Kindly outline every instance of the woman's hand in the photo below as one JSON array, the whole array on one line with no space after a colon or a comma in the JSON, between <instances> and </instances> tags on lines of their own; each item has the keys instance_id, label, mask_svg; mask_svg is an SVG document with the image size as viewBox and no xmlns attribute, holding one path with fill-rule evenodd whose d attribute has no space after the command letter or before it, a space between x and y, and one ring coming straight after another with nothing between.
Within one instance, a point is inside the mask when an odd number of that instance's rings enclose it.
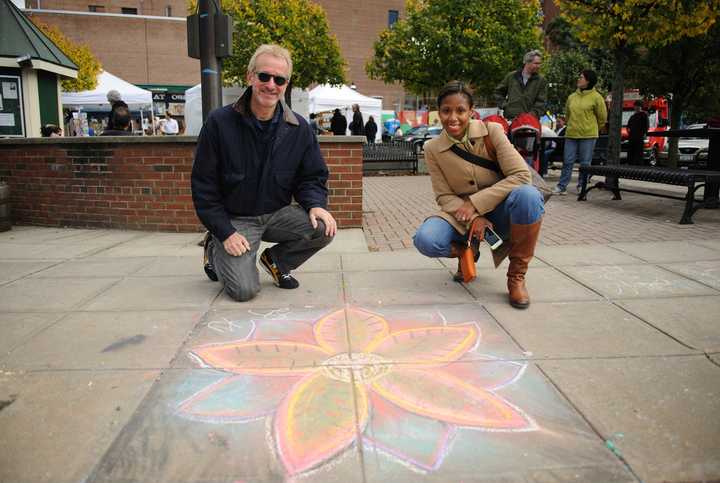
<instances>
[{"instance_id":1,"label":"woman's hand","mask_svg":"<svg viewBox=\"0 0 720 483\"><path fill-rule=\"evenodd\" d=\"M484 232L486 227L493 228L493 224L486 218L482 216L478 216L473 222L469 235L471 238L475 238L479 241L482 241L484 238Z\"/></svg>"},{"instance_id":2,"label":"woman's hand","mask_svg":"<svg viewBox=\"0 0 720 483\"><path fill-rule=\"evenodd\" d=\"M462 223L466 223L470 222L473 216L477 214L475 208L469 200L466 200L460 208L456 211L454 216L458 221Z\"/></svg>"}]
</instances>

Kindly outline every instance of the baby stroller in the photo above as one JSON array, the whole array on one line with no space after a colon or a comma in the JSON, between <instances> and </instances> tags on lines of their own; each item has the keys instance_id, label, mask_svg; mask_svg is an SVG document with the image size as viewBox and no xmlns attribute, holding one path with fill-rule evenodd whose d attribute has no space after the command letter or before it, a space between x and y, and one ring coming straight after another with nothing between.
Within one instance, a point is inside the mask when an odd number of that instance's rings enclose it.
<instances>
[{"instance_id":1,"label":"baby stroller","mask_svg":"<svg viewBox=\"0 0 720 483\"><path fill-rule=\"evenodd\" d=\"M485 117L483 119L484 122L493 122L501 125L506 135L510 134L509 133L509 125L504 117L497 114L493 114Z\"/></svg>"},{"instance_id":2,"label":"baby stroller","mask_svg":"<svg viewBox=\"0 0 720 483\"><path fill-rule=\"evenodd\" d=\"M540 123L536 117L529 113L522 113L515 118L511 123L509 127L510 135L510 139L512 143L527 163L537 171L540 169L540 147L541 127Z\"/></svg>"}]
</instances>

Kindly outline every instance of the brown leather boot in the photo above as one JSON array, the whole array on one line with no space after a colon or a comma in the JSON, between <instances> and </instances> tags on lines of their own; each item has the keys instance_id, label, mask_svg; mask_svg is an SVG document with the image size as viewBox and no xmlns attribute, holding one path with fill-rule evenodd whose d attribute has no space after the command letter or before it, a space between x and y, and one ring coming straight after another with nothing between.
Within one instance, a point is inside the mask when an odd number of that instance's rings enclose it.
<instances>
[{"instance_id":1,"label":"brown leather boot","mask_svg":"<svg viewBox=\"0 0 720 483\"><path fill-rule=\"evenodd\" d=\"M542 219L535 223L523 225L517 224L511 224L511 234L510 239L511 245L509 256L510 263L507 274L508 279L507 283L509 295L509 302L511 306L520 309L526 309L530 304L529 294L528 294L525 283L525 274L527 273L528 265L533 257L536 244L539 236Z\"/></svg>"}]
</instances>

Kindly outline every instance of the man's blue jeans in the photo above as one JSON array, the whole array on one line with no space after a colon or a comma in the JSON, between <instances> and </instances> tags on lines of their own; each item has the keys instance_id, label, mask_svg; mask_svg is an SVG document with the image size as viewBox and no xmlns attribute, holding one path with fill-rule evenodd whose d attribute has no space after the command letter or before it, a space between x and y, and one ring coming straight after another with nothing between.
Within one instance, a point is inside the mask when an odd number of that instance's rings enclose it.
<instances>
[{"instance_id":1,"label":"man's blue jeans","mask_svg":"<svg viewBox=\"0 0 720 483\"><path fill-rule=\"evenodd\" d=\"M586 166L591 164L594 149L597 138L581 139L574 139L566 138L564 146L564 157L562 170L560 179L557 186L560 190L565 191L571 179L573 166L577 159L581 166ZM582 178L586 176L584 175L578 179L578 186L582 185Z\"/></svg>"},{"instance_id":2,"label":"man's blue jeans","mask_svg":"<svg viewBox=\"0 0 720 483\"><path fill-rule=\"evenodd\" d=\"M535 187L530 185L523 185L513 189L506 199L493 210L485 215L493 224L494 229L504 241L508 241L510 237L510 224L532 224L538 222L544 212L543 197ZM421 254L433 258L450 256L451 242L466 242L466 237L457 232L449 222L439 216L434 216L425 220L416 232L413 241L415 246Z\"/></svg>"}]
</instances>

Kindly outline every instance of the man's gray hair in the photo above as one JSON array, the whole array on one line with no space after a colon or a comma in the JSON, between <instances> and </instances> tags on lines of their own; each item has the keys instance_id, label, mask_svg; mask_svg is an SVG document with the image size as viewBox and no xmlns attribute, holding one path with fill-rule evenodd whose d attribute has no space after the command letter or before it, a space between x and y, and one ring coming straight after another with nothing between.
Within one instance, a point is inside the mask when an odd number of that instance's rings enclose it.
<instances>
[{"instance_id":1,"label":"man's gray hair","mask_svg":"<svg viewBox=\"0 0 720 483\"><path fill-rule=\"evenodd\" d=\"M118 91L114 89L107 91L107 98L108 102L112 103L117 102L121 100L121 93Z\"/></svg>"},{"instance_id":2,"label":"man's gray hair","mask_svg":"<svg viewBox=\"0 0 720 483\"><path fill-rule=\"evenodd\" d=\"M281 59L285 60L288 66L288 78L290 78L292 74L293 65L290 52L286 49L276 44L263 44L258 47L250 59L248 66L248 73L255 73L256 62L258 57L261 55L268 54Z\"/></svg>"},{"instance_id":3,"label":"man's gray hair","mask_svg":"<svg viewBox=\"0 0 720 483\"><path fill-rule=\"evenodd\" d=\"M537 50L531 50L524 55L523 59L523 63L526 64L533 62L534 58L539 56L541 60L542 59L543 55L541 51Z\"/></svg>"}]
</instances>

